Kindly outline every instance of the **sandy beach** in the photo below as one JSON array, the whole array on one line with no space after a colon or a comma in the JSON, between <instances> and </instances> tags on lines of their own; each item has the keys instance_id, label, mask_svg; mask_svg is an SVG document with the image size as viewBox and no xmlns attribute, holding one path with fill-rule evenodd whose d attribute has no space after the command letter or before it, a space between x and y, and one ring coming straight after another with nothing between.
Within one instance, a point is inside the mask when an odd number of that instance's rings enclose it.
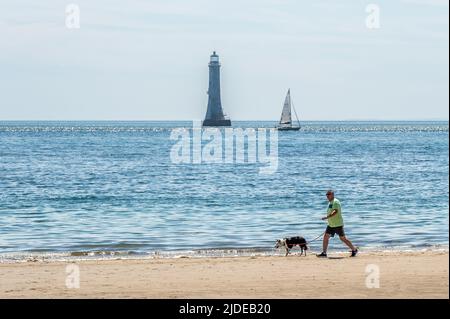
<instances>
[{"instance_id":1,"label":"sandy beach","mask_svg":"<svg viewBox=\"0 0 450 319\"><path fill-rule=\"evenodd\" d=\"M449 298L449 252L437 251L414 252L362 253L356 258L349 258L345 255L335 255L334 258L320 259L312 255L301 257L294 255L288 257L274 256L211 258L166 258L123 260L97 260L68 262L53 262L43 261L6 264L0 264L0 298L7 298ZM79 289L73 278L79 268Z\"/></svg>"}]
</instances>

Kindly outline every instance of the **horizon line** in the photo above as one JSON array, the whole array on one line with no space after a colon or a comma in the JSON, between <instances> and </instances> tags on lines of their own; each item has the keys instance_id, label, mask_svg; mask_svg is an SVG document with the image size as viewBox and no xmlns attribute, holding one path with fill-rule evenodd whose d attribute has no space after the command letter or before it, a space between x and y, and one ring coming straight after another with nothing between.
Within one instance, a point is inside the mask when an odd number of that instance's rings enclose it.
<instances>
[{"instance_id":1,"label":"horizon line","mask_svg":"<svg viewBox=\"0 0 450 319\"><path fill-rule=\"evenodd\" d=\"M0 122L180 122L203 121L203 119L178 119L176 120L170 119L106 119L0 119ZM306 119L299 122L375 122L373 121L380 122L449 122L450 119L334 119L308 120ZM231 122L278 122L278 120L256 119L239 119L235 120L231 120Z\"/></svg>"}]
</instances>

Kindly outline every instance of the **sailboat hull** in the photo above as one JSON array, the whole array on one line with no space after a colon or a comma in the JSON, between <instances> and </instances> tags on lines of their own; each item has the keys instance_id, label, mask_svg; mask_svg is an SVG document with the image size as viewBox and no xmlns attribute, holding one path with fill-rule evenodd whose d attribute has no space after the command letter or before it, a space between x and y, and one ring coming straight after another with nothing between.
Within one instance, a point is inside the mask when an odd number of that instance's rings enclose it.
<instances>
[{"instance_id":1,"label":"sailboat hull","mask_svg":"<svg viewBox=\"0 0 450 319\"><path fill-rule=\"evenodd\" d=\"M296 131L300 130L300 127L277 127L277 130L282 131Z\"/></svg>"},{"instance_id":2,"label":"sailboat hull","mask_svg":"<svg viewBox=\"0 0 450 319\"><path fill-rule=\"evenodd\" d=\"M217 120L209 119L205 119L202 124L202 126L213 127L230 127L231 125L231 120L227 119L221 119Z\"/></svg>"}]
</instances>

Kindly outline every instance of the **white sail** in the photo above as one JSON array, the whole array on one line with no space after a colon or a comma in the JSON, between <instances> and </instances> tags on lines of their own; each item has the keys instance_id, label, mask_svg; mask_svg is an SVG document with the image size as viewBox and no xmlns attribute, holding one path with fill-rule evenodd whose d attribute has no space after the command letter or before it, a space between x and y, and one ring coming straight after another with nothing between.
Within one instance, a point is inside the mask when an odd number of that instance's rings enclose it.
<instances>
[{"instance_id":1,"label":"white sail","mask_svg":"<svg viewBox=\"0 0 450 319\"><path fill-rule=\"evenodd\" d=\"M280 121L280 125L290 125L292 121L291 110L291 104L290 89L289 89L286 96L282 112Z\"/></svg>"}]
</instances>

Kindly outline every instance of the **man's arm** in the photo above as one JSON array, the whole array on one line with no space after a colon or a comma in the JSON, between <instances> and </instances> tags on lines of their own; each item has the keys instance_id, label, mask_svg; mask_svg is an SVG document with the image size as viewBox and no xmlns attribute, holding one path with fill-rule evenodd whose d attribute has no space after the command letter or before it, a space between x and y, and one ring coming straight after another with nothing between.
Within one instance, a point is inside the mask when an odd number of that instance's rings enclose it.
<instances>
[{"instance_id":1,"label":"man's arm","mask_svg":"<svg viewBox=\"0 0 450 319\"><path fill-rule=\"evenodd\" d=\"M338 213L338 210L336 209L334 209L330 214L325 217L322 218L322 220L324 220L328 219L332 217Z\"/></svg>"}]
</instances>

